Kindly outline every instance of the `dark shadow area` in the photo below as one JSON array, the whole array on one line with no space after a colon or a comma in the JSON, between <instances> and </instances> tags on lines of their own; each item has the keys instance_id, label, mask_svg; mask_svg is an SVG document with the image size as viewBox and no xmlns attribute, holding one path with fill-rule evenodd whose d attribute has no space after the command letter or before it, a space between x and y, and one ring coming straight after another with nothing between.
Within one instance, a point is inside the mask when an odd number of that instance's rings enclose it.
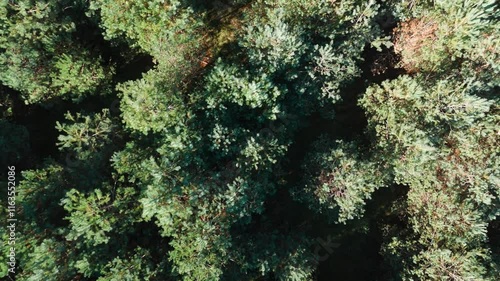
<instances>
[{"instance_id":1,"label":"dark shadow area","mask_svg":"<svg viewBox=\"0 0 500 281\"><path fill-rule=\"evenodd\" d=\"M22 125L28 130L31 152L27 159L22 159L17 165L19 166L19 170L24 170L32 168L46 158L51 157L56 158L58 151L56 144L58 134L55 125L56 120L63 120L66 106L69 106L69 102L63 103L59 110L53 108L52 106L44 107L40 105L26 105L23 100L21 100L19 93L11 89L8 89L7 93L13 101L13 109L12 122L18 125Z\"/></svg>"},{"instance_id":2,"label":"dark shadow area","mask_svg":"<svg viewBox=\"0 0 500 281\"><path fill-rule=\"evenodd\" d=\"M393 186L384 187L379 189L373 193L372 199L367 202L363 218L351 221L344 225L335 225L328 227L324 227L318 231L325 233L323 241L327 242L328 235L334 235L340 231L347 234L334 241L333 245L339 245L331 249L330 253L327 246L321 253L327 258L320 263L318 270L318 281L330 281L334 278L340 280L365 281L379 281L388 280L389 270L384 262L384 257L380 254L381 246L384 241L381 227L386 224L393 225L404 225L404 222L395 214L391 212L391 206L397 200L402 198L406 195L407 189L403 186L391 185Z\"/></svg>"},{"instance_id":3,"label":"dark shadow area","mask_svg":"<svg viewBox=\"0 0 500 281\"><path fill-rule=\"evenodd\" d=\"M491 250L493 255L496 256L496 260L500 262L500 218L496 217L498 218L494 220L489 223L487 230L487 234L490 247ZM496 265L500 267L500 264Z\"/></svg>"}]
</instances>

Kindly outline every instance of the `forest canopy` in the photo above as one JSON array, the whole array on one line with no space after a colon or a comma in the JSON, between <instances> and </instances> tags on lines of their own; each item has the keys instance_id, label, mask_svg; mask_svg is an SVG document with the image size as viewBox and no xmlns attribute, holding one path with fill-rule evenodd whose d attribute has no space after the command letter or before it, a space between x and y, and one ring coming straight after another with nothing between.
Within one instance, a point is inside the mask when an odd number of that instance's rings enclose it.
<instances>
[{"instance_id":1,"label":"forest canopy","mask_svg":"<svg viewBox=\"0 0 500 281\"><path fill-rule=\"evenodd\" d=\"M43 0L0 0L0 154L1 169L0 278L7 280L95 280L99 281L148 280L281 280L497 280L500 275L500 17L498 0L337 0L191 0Z\"/></svg>"}]
</instances>

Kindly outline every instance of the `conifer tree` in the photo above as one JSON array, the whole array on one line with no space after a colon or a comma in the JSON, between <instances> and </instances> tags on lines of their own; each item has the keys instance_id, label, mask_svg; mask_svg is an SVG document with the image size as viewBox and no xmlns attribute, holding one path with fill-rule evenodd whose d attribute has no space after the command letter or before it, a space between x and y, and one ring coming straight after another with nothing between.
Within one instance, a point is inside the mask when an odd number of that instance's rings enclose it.
<instances>
[{"instance_id":1,"label":"conifer tree","mask_svg":"<svg viewBox=\"0 0 500 281\"><path fill-rule=\"evenodd\" d=\"M71 18L69 11L73 10L77 13L86 12L79 1L18 1L14 2L5 0L0 3L0 81L5 85L20 92L23 99L28 104L40 102L56 97L61 97L78 101L90 94L104 94L108 90L106 84L113 71L112 67L106 66L99 56L91 53L72 39L76 29L75 20Z\"/></svg>"}]
</instances>

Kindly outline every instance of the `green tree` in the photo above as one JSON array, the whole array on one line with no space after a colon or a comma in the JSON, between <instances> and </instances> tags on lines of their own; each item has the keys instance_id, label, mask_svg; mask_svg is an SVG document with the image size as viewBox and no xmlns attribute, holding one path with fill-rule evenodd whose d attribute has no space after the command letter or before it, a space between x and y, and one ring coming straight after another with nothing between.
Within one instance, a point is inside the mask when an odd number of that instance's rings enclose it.
<instances>
[{"instance_id":1,"label":"green tree","mask_svg":"<svg viewBox=\"0 0 500 281\"><path fill-rule=\"evenodd\" d=\"M105 65L99 56L91 53L72 39L76 29L75 19L68 15L67 10L76 9L76 13L83 13L85 8L79 1L50 1L44 2L27 0L14 2L5 0L0 3L0 49L0 82L20 92L23 99L28 104L40 102L56 97L61 97L78 101L90 94L105 94L107 89L106 83L113 73L113 68Z\"/></svg>"}]
</instances>

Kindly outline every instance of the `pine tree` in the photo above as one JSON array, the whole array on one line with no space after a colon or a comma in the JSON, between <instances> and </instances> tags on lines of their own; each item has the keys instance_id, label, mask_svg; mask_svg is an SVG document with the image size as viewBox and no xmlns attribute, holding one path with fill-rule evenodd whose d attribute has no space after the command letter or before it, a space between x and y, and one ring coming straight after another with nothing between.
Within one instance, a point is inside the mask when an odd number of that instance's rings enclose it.
<instances>
[{"instance_id":1,"label":"pine tree","mask_svg":"<svg viewBox=\"0 0 500 281\"><path fill-rule=\"evenodd\" d=\"M0 80L5 85L20 92L25 102L29 104L40 102L56 97L61 97L78 101L90 94L104 94L107 90L107 81L113 73L113 68L104 64L101 58L90 53L72 40L72 35L76 30L75 23L71 17L65 15L65 10L79 7L78 3L71 1L54 1L42 2L25 0L14 3L7 1L2 1L0 8L0 25L2 26L0 36Z\"/></svg>"}]
</instances>

